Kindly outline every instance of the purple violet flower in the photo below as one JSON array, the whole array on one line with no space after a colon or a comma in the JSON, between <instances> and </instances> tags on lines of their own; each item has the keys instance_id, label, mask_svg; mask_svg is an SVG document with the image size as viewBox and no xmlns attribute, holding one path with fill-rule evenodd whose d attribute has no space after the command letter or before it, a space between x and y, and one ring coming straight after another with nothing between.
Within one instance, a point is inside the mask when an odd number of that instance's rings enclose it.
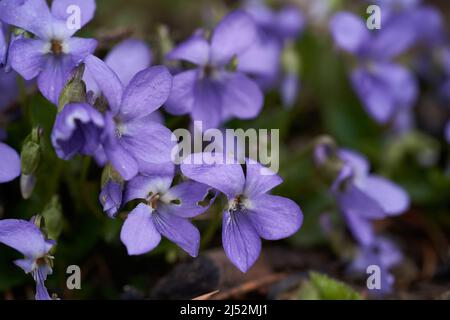
<instances>
[{"instance_id":1,"label":"purple violet flower","mask_svg":"<svg viewBox=\"0 0 450 320\"><path fill-rule=\"evenodd\" d=\"M61 159L68 160L78 154L87 155L94 155L98 149L102 140L104 125L105 125L103 115L87 103L69 103L58 114L56 118L51 136L51 139L56 152Z\"/></svg>"},{"instance_id":2,"label":"purple violet flower","mask_svg":"<svg viewBox=\"0 0 450 320\"><path fill-rule=\"evenodd\" d=\"M176 244L194 258L198 255L200 240L200 234L198 230L188 219L200 215L208 209L208 204L202 206L200 202L207 200L210 187L193 181L183 182L172 187L173 175L163 176L138 176L128 182L125 192L124 203L137 199L146 201L138 205L128 216L121 230L121 239L127 248L129 255L138 255L146 253L154 249L159 244L162 235Z\"/></svg>"},{"instance_id":3,"label":"purple violet flower","mask_svg":"<svg viewBox=\"0 0 450 320\"><path fill-rule=\"evenodd\" d=\"M216 154L198 153L187 157L181 167L182 173L189 178L212 187L225 194L228 200L228 207L223 214L222 241L225 252L233 264L243 272L247 271L255 262L260 254L261 248L261 238L268 240L278 240L291 236L299 230L303 220L303 215L298 205L289 199L268 194L269 191L281 183L282 179L254 161L248 159L245 174L241 165L230 159L225 159L224 154ZM227 160L222 164L213 164L220 158Z\"/></svg>"},{"instance_id":4,"label":"purple violet flower","mask_svg":"<svg viewBox=\"0 0 450 320\"><path fill-rule=\"evenodd\" d=\"M0 220L0 242L22 253L26 258L14 261L14 263L26 273L31 273L36 283L36 300L52 300L45 286L45 281L48 275L52 273L52 263L53 257L49 255L49 252L56 243L51 240L46 240L43 234L33 222L23 220L8 219L4 220Z\"/></svg>"},{"instance_id":5,"label":"purple violet flower","mask_svg":"<svg viewBox=\"0 0 450 320\"><path fill-rule=\"evenodd\" d=\"M381 278L380 289L374 289L380 294L385 294L391 292L395 280L393 275L389 272L391 268L401 263L403 259L403 255L399 248L391 240L381 237L376 237L371 245L359 247L354 260L350 266L350 270L362 273L362 274L366 275L367 267L374 265L378 266L380 268Z\"/></svg>"},{"instance_id":6,"label":"purple violet flower","mask_svg":"<svg viewBox=\"0 0 450 320\"><path fill-rule=\"evenodd\" d=\"M412 46L416 40L416 35L410 24L408 17L397 17L384 22L382 29L374 33L370 32L362 19L351 13L345 12L340 12L333 17L330 24L330 29L337 45L342 49L357 57L359 65L351 74L352 85L366 110L373 119L380 123L385 123L395 117L399 109L410 109L416 101L418 93L417 81L409 70L398 64L390 61Z\"/></svg>"},{"instance_id":7,"label":"purple violet flower","mask_svg":"<svg viewBox=\"0 0 450 320\"><path fill-rule=\"evenodd\" d=\"M38 87L44 96L56 105L62 89L68 80L73 69L81 63L85 57L93 52L97 44L96 40L73 37L74 33L79 30L68 28L66 21L68 17L67 8L71 5L78 5L81 9L81 26L87 24L93 17L95 10L95 0L54 0L50 10L45 0L1 0L0 5L0 19L12 26L16 26L34 34L35 38L24 38L15 40L10 49L10 61L12 68L28 81L37 77Z\"/></svg>"},{"instance_id":8,"label":"purple violet flower","mask_svg":"<svg viewBox=\"0 0 450 320\"><path fill-rule=\"evenodd\" d=\"M105 114L105 138L102 144L106 157L125 180L130 180L147 167L154 165L166 164L169 166L173 165L171 159L171 152L176 143L171 131L159 123L152 121L155 117L151 114L160 107L167 99L172 87L172 77L165 66L154 66L141 71L134 76L128 85L124 87L121 81L111 68L106 65L103 61L92 55L87 57L85 61L86 67L90 72L109 104L109 109Z\"/></svg>"},{"instance_id":9,"label":"purple violet flower","mask_svg":"<svg viewBox=\"0 0 450 320\"><path fill-rule=\"evenodd\" d=\"M234 59L239 63L240 56L257 40L257 29L251 17L242 11L234 11L225 17L218 25L212 34L210 42L201 34L197 33L170 52L166 58L173 60L184 60L199 66L193 70L185 71L175 75L173 89L166 105L167 112L177 115L190 113L193 120L203 121L203 125L205 129L217 127L229 118L250 119L255 117L260 113L263 103L263 95L257 84L242 72L238 70L232 71Z\"/></svg>"},{"instance_id":10,"label":"purple violet flower","mask_svg":"<svg viewBox=\"0 0 450 320\"><path fill-rule=\"evenodd\" d=\"M0 142L0 183L8 182L13 180L19 176L21 171L21 165L20 158L17 152L13 149L4 143Z\"/></svg>"},{"instance_id":11,"label":"purple violet flower","mask_svg":"<svg viewBox=\"0 0 450 320\"><path fill-rule=\"evenodd\" d=\"M410 201L409 196L401 187L390 181L380 176L369 173L369 164L366 158L360 154L353 151L345 150L339 151L339 157L344 161L344 165L338 177L333 185L332 190L337 200L339 206L347 222L349 228L356 240L362 245L370 245L374 240L374 234L371 222L376 219L382 219L389 216L393 216L401 214L408 209Z\"/></svg>"},{"instance_id":12,"label":"purple violet flower","mask_svg":"<svg viewBox=\"0 0 450 320\"><path fill-rule=\"evenodd\" d=\"M115 72L117 76L124 86L127 86L133 77L139 72L149 67L152 62L152 52L146 43L140 40L134 39L127 39L114 46L112 49L104 59L105 63ZM94 79L89 70L90 69L85 69L83 80L86 84L88 95L88 101L93 105L95 101L101 94L100 89ZM95 159L99 166L103 166L107 163L107 158L101 145L95 153ZM153 121L163 124L163 118L159 111L154 111L147 119Z\"/></svg>"}]
</instances>

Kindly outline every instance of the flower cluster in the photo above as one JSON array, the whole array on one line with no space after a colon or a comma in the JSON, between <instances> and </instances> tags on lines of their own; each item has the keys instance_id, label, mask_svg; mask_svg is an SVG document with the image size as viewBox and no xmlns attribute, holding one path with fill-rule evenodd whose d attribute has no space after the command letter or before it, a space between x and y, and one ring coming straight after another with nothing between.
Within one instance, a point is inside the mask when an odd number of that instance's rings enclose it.
<instances>
[{"instance_id":1,"label":"flower cluster","mask_svg":"<svg viewBox=\"0 0 450 320\"><path fill-rule=\"evenodd\" d=\"M393 276L389 273L389 269L400 262L402 258L390 259L390 255L402 257L395 244L375 234L373 221L399 215L405 212L410 204L409 195L398 185L381 176L370 173L370 166L367 158L357 152L349 150L337 150L331 145L324 142L317 144L315 148L315 161L319 167L326 167L334 164L337 170L333 170L335 177L331 187L331 191L350 231L359 246L358 252L352 265L353 269L364 273L369 265L375 264L383 269L383 282L380 292L390 292L394 280Z\"/></svg>"},{"instance_id":2,"label":"flower cluster","mask_svg":"<svg viewBox=\"0 0 450 320\"><path fill-rule=\"evenodd\" d=\"M300 92L300 76L316 72L308 65L301 71L303 55L298 52L299 37L310 29L309 19L326 20L328 28L320 28L319 32L325 32L329 50L334 46L347 52L354 63L350 76L350 84L366 112L381 131L386 127L390 138L409 151L415 147L400 139L416 128L414 107L419 98L419 83L427 83L429 67L436 59L440 75L439 80L431 84L440 90L440 99L450 101L450 48L440 12L418 0L372 1L381 7L381 30L370 30L363 18L351 12L339 11L326 19L338 3L315 1L316 14L305 15L297 6L283 5L276 10L259 0L244 0L237 10L227 12L213 28L198 29L189 37L173 45L168 32L168 46L155 44L156 49L140 39L122 37L112 48L109 41L77 37L77 33L93 19L97 8L94 0L44 0L0 0L0 183L7 183L19 177L22 196L28 200L33 194L42 162L57 163L60 171L69 160L77 163L69 169L81 173L80 180L91 178L93 171L89 164L91 157L102 171L98 199L106 218L124 220L117 235L129 255L141 255L153 251L165 237L193 258L199 255L201 239L199 216L208 221L220 216L222 223L222 245L226 256L237 269L246 273L260 257L263 240L281 240L295 235L303 224L303 213L296 201L270 193L284 182L282 178L246 154L245 146L237 146L241 163L232 158L235 150L228 150L225 141L214 141L221 147L212 151L198 146L180 162L173 161L179 150L178 140L173 131L180 123L178 119L190 121L193 134L210 129L225 130L228 121L256 119L263 112L269 92L276 91L284 106L293 108ZM363 273L368 265L378 265L382 272L382 293L390 292L394 282L392 268L403 260L403 255L395 243L376 230L374 222L404 214L414 199L398 184L371 171L368 158L359 152L337 147L335 143L325 139L306 149L328 181L323 193L328 192L357 245L357 250L349 269ZM44 283L53 270L53 254L57 253L56 241L61 244L62 223L42 224L40 215L28 220L0 219L0 242L22 253L24 258L13 262L36 281L36 299L51 299ZM46 131L35 123L23 125L32 132L23 140L21 154L11 147L19 144L13 139L6 144L7 134L3 129L11 123L10 115L28 117L28 93L37 89L56 116ZM342 114L304 110L315 121L317 114L331 124L314 127L319 131L340 131ZM290 132L298 127L286 109L281 124ZM450 144L450 121L445 117L437 131L445 130L446 139ZM74 194L78 185L57 176L54 190L65 182ZM315 55L324 43L305 37L314 49L304 57ZM359 132L350 130L344 135L336 135L336 140L349 147L348 137ZM73 7L79 8L78 25L69 24ZM282 155L290 152L290 147L277 149ZM292 156L296 163L304 154Z\"/></svg>"},{"instance_id":3,"label":"flower cluster","mask_svg":"<svg viewBox=\"0 0 450 320\"><path fill-rule=\"evenodd\" d=\"M418 97L418 82L411 70L395 61L397 57L403 54L414 46L425 43L433 44L439 41L442 34L442 19L439 13L433 8L426 6L419 5L419 1L403 3L402 1L378 1L381 11L381 29L370 31L366 25L365 21L351 12L339 12L331 19L330 30L337 46L354 56L357 60L357 67L351 72L351 83L368 114L376 121L383 124L393 121L399 130L403 131L412 127L412 108Z\"/></svg>"},{"instance_id":4,"label":"flower cluster","mask_svg":"<svg viewBox=\"0 0 450 320\"><path fill-rule=\"evenodd\" d=\"M166 66L152 64L153 56L149 47L138 39L128 39L115 46L103 60L93 55L98 41L74 36L78 29L70 28L67 22L69 5L79 6L81 13L81 28L93 18L96 6L95 0L54 0L49 8L45 0L1 0L0 5L1 32L0 55L2 65L8 66L27 81L35 79L41 94L58 108L50 138L57 156L68 161L79 155L94 157L103 170L102 187L99 198L105 213L113 219L125 205L139 201L124 222L120 236L130 255L144 254L155 248L164 236L195 258L198 254L201 234L190 220L208 210L220 193L226 194L228 204L223 213L223 245L228 258L244 273L255 263L261 251L261 239L276 240L291 236L301 227L302 213L296 202L267 193L282 182L281 178L274 174L261 176L262 166L249 160L243 168L240 164L217 166L202 164L197 166L181 165L184 181L175 183L178 170L171 158L177 139L166 126L158 109L164 105L166 111L175 115L190 114L193 120L202 121L205 128L217 128L230 118L250 119L259 115L263 105L262 79L269 75L256 72L251 65L254 55L260 56L267 53L260 41L273 43L277 50L270 64L272 82L279 78L278 68L284 43L298 35L304 22L290 9L270 18L278 23L273 31L255 15L239 9L225 16L209 37L201 30L167 54L168 60L185 60L197 65L195 69L172 74ZM37 285L36 299L50 299L43 282L52 271L50 251L55 243L46 239L34 222L15 220L0 220L0 241L24 254L26 259L15 262L27 273L32 273ZM18 154L5 144L0 144L0 182L10 181L20 174L21 168ZM20 36L10 35L11 42L6 37L7 26ZM33 180L26 193L28 198L36 179L30 175ZM33 174L38 166L33 153ZM21 171L24 177L28 172L24 166Z\"/></svg>"}]
</instances>

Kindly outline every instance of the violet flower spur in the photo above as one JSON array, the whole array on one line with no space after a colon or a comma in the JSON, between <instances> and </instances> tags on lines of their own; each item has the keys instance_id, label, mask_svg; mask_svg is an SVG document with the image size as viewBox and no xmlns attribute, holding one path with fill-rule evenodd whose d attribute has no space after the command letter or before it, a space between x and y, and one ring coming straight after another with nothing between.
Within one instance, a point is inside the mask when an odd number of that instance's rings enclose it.
<instances>
[{"instance_id":1,"label":"violet flower spur","mask_svg":"<svg viewBox=\"0 0 450 320\"><path fill-rule=\"evenodd\" d=\"M242 11L234 11L225 17L214 30L210 41L198 33L182 43L168 54L167 58L171 60L183 60L193 63L198 67L193 70L185 71L175 75L173 89L166 105L166 111L176 115L190 113L193 120L203 121L203 125L205 129L217 127L222 123L230 118L248 119L256 117L260 113L263 103L263 95L257 84L238 69L233 71L233 63L237 58L238 64L241 55L248 49L257 38L257 32L256 27L251 17Z\"/></svg>"},{"instance_id":2,"label":"violet flower spur","mask_svg":"<svg viewBox=\"0 0 450 320\"><path fill-rule=\"evenodd\" d=\"M194 258L198 255L200 240L200 234L198 230L188 219L201 214L207 210L209 205L201 205L201 202L207 200L210 187L193 181L183 182L172 187L173 174L166 176L137 176L129 182L126 187L124 201L125 203L135 199L144 200L128 216L121 230L121 239L127 248L129 255L140 255L152 250L159 244L162 235L176 244Z\"/></svg>"},{"instance_id":3,"label":"violet flower spur","mask_svg":"<svg viewBox=\"0 0 450 320\"><path fill-rule=\"evenodd\" d=\"M300 208L295 202L283 197L268 194L268 192L282 182L281 178L259 164L251 160L247 160L245 174L241 165L231 159L226 159L224 154L216 154L198 153L187 157L181 166L182 173L189 178L212 187L226 195L228 202L228 208L223 212L222 242L226 254L233 264L243 272L247 271L255 262L260 254L261 248L261 238L268 240L279 240L290 236L297 232L302 224L303 216ZM225 159L224 164L217 163L216 159Z\"/></svg>"},{"instance_id":4,"label":"violet flower spur","mask_svg":"<svg viewBox=\"0 0 450 320\"><path fill-rule=\"evenodd\" d=\"M152 113L160 107L168 98L172 85L172 78L166 67L160 66L151 67L137 73L125 88L116 74L102 61L93 55L85 59L86 67L90 72L109 104L109 108L105 114L105 137L102 144L107 158L125 180L129 180L136 176L139 172L153 165L162 165L173 166L171 159L171 153L177 142L171 131L159 123L152 121Z\"/></svg>"},{"instance_id":5,"label":"violet flower spur","mask_svg":"<svg viewBox=\"0 0 450 320\"><path fill-rule=\"evenodd\" d=\"M123 191L123 183L111 180L104 185L99 196L100 201L103 206L103 211L111 218L115 217L122 205Z\"/></svg>"},{"instance_id":6,"label":"violet flower spur","mask_svg":"<svg viewBox=\"0 0 450 320\"><path fill-rule=\"evenodd\" d=\"M93 52L97 44L96 40L72 37L77 30L69 28L66 22L68 17L67 8L71 5L77 5L81 10L81 26L87 24L93 17L95 10L95 0L53 0L50 11L45 0L1 0L0 5L0 19L9 24L23 29L34 34L35 38L25 38L14 41L10 49L10 60L12 68L28 81L37 77L38 87L44 96L53 103L57 105L59 96L73 69L81 63L87 55Z\"/></svg>"},{"instance_id":7,"label":"violet flower spur","mask_svg":"<svg viewBox=\"0 0 450 320\"><path fill-rule=\"evenodd\" d=\"M411 109L416 100L418 93L417 81L409 70L398 64L390 61L413 45L416 39L416 35L407 18L391 19L383 25L382 29L372 34L367 28L363 20L351 13L345 12L340 12L333 17L330 24L330 29L336 44L342 49L357 57L359 65L351 74L351 80L353 87L367 112L376 121L383 124L396 117L398 113Z\"/></svg>"},{"instance_id":8,"label":"violet flower spur","mask_svg":"<svg viewBox=\"0 0 450 320\"><path fill-rule=\"evenodd\" d=\"M104 168L102 174L101 184L102 186L99 198L100 203L102 204L103 210L110 218L114 218L117 214L123 203L123 197L125 182L118 172L108 163Z\"/></svg>"},{"instance_id":9,"label":"violet flower spur","mask_svg":"<svg viewBox=\"0 0 450 320\"><path fill-rule=\"evenodd\" d=\"M395 216L403 213L408 209L410 202L409 196L401 187L390 181L380 176L369 173L369 164L366 158L356 152L347 150L339 150L339 157L344 163L342 169L332 187L332 191L345 218L349 228L355 238L360 244L367 246L374 242L374 233L371 222L377 219L382 219L389 216Z\"/></svg>"},{"instance_id":10,"label":"violet flower spur","mask_svg":"<svg viewBox=\"0 0 450 320\"><path fill-rule=\"evenodd\" d=\"M46 240L44 236L37 226L32 222L23 220L8 219L4 220L0 220L0 242L22 253L26 258L14 261L14 263L26 273L31 273L36 283L36 300L52 300L45 286L45 281L48 275L52 273L52 263L53 257L49 255L49 252L56 243L51 240Z\"/></svg>"}]
</instances>

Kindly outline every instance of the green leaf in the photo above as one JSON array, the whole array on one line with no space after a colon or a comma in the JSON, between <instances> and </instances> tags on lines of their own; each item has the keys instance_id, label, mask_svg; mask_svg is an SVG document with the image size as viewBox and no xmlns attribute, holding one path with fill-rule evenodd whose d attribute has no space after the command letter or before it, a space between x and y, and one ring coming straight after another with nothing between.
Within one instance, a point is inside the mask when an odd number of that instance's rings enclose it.
<instances>
[{"instance_id":1,"label":"green leaf","mask_svg":"<svg viewBox=\"0 0 450 320\"><path fill-rule=\"evenodd\" d=\"M344 283L331 278L326 275L315 272L310 272L309 279L310 277L310 281L305 284L300 291L300 298L303 299L328 300L361 300L361 295L348 285Z\"/></svg>"}]
</instances>

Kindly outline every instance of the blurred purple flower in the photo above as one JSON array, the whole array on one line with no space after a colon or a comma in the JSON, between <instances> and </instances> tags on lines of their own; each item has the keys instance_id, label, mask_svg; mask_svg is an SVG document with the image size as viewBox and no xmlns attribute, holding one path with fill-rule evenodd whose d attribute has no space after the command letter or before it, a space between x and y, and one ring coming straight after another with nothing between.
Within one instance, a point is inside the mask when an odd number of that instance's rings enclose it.
<instances>
[{"instance_id":1,"label":"blurred purple flower","mask_svg":"<svg viewBox=\"0 0 450 320\"><path fill-rule=\"evenodd\" d=\"M57 105L60 93L74 68L82 62L86 56L93 52L98 43L93 39L85 39L72 36L77 30L68 27L66 21L69 16L67 12L68 7L75 4L81 8L81 26L87 24L93 17L95 10L95 0L54 0L50 11L45 0L1 0L0 5L0 19L9 24L23 29L34 34L36 38L24 38L16 40L10 48L10 61L12 68L28 81L37 77L38 87L44 96L53 103Z\"/></svg>"},{"instance_id":2,"label":"blurred purple flower","mask_svg":"<svg viewBox=\"0 0 450 320\"><path fill-rule=\"evenodd\" d=\"M448 143L450 143L450 121L448 122L447 123L445 130L445 137Z\"/></svg>"},{"instance_id":3,"label":"blurred purple flower","mask_svg":"<svg viewBox=\"0 0 450 320\"><path fill-rule=\"evenodd\" d=\"M442 15L437 8L431 5L424 5L422 0L367 0L371 4L376 4L380 6L382 14L382 28L386 21L397 19L403 19L405 23L409 23L409 29L415 33L415 41L428 45L433 45L441 43L445 39L444 30L444 20Z\"/></svg>"},{"instance_id":4,"label":"blurred purple flower","mask_svg":"<svg viewBox=\"0 0 450 320\"><path fill-rule=\"evenodd\" d=\"M13 180L19 176L21 171L21 165L20 158L17 152L13 149L4 143L0 142L0 183L8 182Z\"/></svg>"},{"instance_id":5,"label":"blurred purple flower","mask_svg":"<svg viewBox=\"0 0 450 320\"><path fill-rule=\"evenodd\" d=\"M152 121L155 116L151 114L160 107L167 99L172 87L172 78L166 67L160 66L151 67L141 71L134 76L128 85L124 87L121 81L111 68L98 58L91 55L86 58L85 64L109 104L109 109L105 114L105 138L102 144L106 157L125 180L129 180L150 165L164 164L171 165L171 152L176 143L171 131L159 123Z\"/></svg>"},{"instance_id":6,"label":"blurred purple flower","mask_svg":"<svg viewBox=\"0 0 450 320\"><path fill-rule=\"evenodd\" d=\"M250 1L245 5L245 10L254 20L258 28L258 39L250 48L239 57L238 66L239 70L260 78L258 82L262 82L264 87L269 83L275 81L280 77L279 72L280 72L281 52L286 41L293 40L297 38L304 28L305 22L305 18L297 8L289 6L283 8L277 12L271 9L261 1Z\"/></svg>"},{"instance_id":7,"label":"blurred purple flower","mask_svg":"<svg viewBox=\"0 0 450 320\"><path fill-rule=\"evenodd\" d=\"M212 187L226 195L228 199L228 207L223 214L222 241L225 252L233 264L243 272L247 271L255 262L260 254L261 248L261 238L269 240L278 240L291 236L299 230L303 220L303 216L300 208L295 202L283 197L268 194L268 192L283 181L280 177L259 164L251 160L247 161L245 174L241 165L229 159L225 159L224 154L214 154L198 153L188 157L181 166L182 173L189 178ZM220 157L227 161L222 164L215 164Z\"/></svg>"},{"instance_id":8,"label":"blurred purple flower","mask_svg":"<svg viewBox=\"0 0 450 320\"><path fill-rule=\"evenodd\" d=\"M218 25L212 34L210 42L201 34L197 33L170 52L166 58L173 60L184 60L199 66L193 70L185 71L175 75L173 89L166 105L167 112L177 115L190 113L193 120L203 121L203 125L205 129L217 127L226 120L234 117L242 119L248 119L256 117L260 113L263 103L263 94L256 83L239 70L233 71L233 59L237 58L238 64L242 54L257 40L257 29L251 17L242 11L234 11L225 17Z\"/></svg>"},{"instance_id":9,"label":"blurred purple flower","mask_svg":"<svg viewBox=\"0 0 450 320\"><path fill-rule=\"evenodd\" d=\"M374 240L374 234L371 221L401 214L408 209L410 201L409 196L401 187L390 181L380 176L369 173L369 164L366 158L360 154L353 151L345 150L341 150L338 155L344 163L343 167L338 177L332 186L332 190L337 200L339 206L345 218L349 228L356 240L362 245L369 246Z\"/></svg>"},{"instance_id":10,"label":"blurred purple flower","mask_svg":"<svg viewBox=\"0 0 450 320\"><path fill-rule=\"evenodd\" d=\"M351 74L352 85L370 116L380 123L385 123L394 118L401 108L410 109L416 101L418 93L418 83L410 71L402 66L390 61L412 46L416 40L416 34L412 28L408 17L402 16L384 22L381 30L371 33L362 19L351 13L341 12L332 17L330 28L335 41L338 46L357 57L359 65Z\"/></svg>"},{"instance_id":11,"label":"blurred purple flower","mask_svg":"<svg viewBox=\"0 0 450 320\"><path fill-rule=\"evenodd\" d=\"M382 237L376 237L370 246L363 246L359 247L354 260L350 266L350 270L362 273L366 276L366 271L369 266L374 265L379 266L381 273L381 278L380 289L376 289L377 293L384 294L391 292L394 281L394 277L388 270L402 262L403 256L399 248L391 241Z\"/></svg>"},{"instance_id":12,"label":"blurred purple flower","mask_svg":"<svg viewBox=\"0 0 450 320\"><path fill-rule=\"evenodd\" d=\"M87 155L94 155L98 149L102 140L104 125L105 125L103 115L87 103L72 103L65 106L58 114L56 118L51 136L52 143L59 158L69 160L78 154Z\"/></svg>"},{"instance_id":13,"label":"blurred purple flower","mask_svg":"<svg viewBox=\"0 0 450 320\"><path fill-rule=\"evenodd\" d=\"M277 12L269 8L263 1L257 0L248 1L245 7L245 11L250 14L258 26L266 35L277 39L282 42L297 38L305 27L306 19L299 9L293 6L284 6Z\"/></svg>"},{"instance_id":14,"label":"blurred purple flower","mask_svg":"<svg viewBox=\"0 0 450 320\"><path fill-rule=\"evenodd\" d=\"M122 183L111 180L106 183L102 190L100 194L99 199L103 206L103 210L110 218L114 218L117 214L118 210L120 209L122 205L123 191L124 187Z\"/></svg>"},{"instance_id":15,"label":"blurred purple flower","mask_svg":"<svg viewBox=\"0 0 450 320\"><path fill-rule=\"evenodd\" d=\"M292 106L296 99L300 88L299 83L297 66L293 65L289 65L281 68L282 52L288 41L292 41L299 37L305 26L306 19L300 10L292 6L286 6L277 12L271 9L261 1L248 1L245 7L245 11L251 15L258 27L258 38L252 46L239 57L238 66L238 70L246 73L252 75L263 89L268 89L279 86L284 105L288 106Z\"/></svg>"},{"instance_id":16,"label":"blurred purple flower","mask_svg":"<svg viewBox=\"0 0 450 320\"><path fill-rule=\"evenodd\" d=\"M208 209L208 205L201 206L200 203L207 198L210 187L199 183L190 181L181 183L172 187L173 175L163 176L137 176L128 183L126 187L124 201L125 203L135 199L146 201L138 205L128 216L122 228L121 239L127 248L129 255L138 255L146 253L154 249L159 243L162 235L169 239L193 257L198 255L200 236L198 229L187 219L200 215Z\"/></svg>"},{"instance_id":17,"label":"blurred purple flower","mask_svg":"<svg viewBox=\"0 0 450 320\"><path fill-rule=\"evenodd\" d=\"M8 219L4 220L0 220L0 242L18 251L24 255L24 258L13 262L26 273L31 273L36 283L36 300L52 300L45 286L45 281L48 275L52 273L52 261L53 257L49 256L49 252L56 243L51 240L46 240L44 236L37 226L32 222L21 220Z\"/></svg>"},{"instance_id":18,"label":"blurred purple flower","mask_svg":"<svg viewBox=\"0 0 450 320\"><path fill-rule=\"evenodd\" d=\"M367 0L367 2L378 5L384 9L397 10L401 10L413 8L420 4L422 0Z\"/></svg>"}]
</instances>

